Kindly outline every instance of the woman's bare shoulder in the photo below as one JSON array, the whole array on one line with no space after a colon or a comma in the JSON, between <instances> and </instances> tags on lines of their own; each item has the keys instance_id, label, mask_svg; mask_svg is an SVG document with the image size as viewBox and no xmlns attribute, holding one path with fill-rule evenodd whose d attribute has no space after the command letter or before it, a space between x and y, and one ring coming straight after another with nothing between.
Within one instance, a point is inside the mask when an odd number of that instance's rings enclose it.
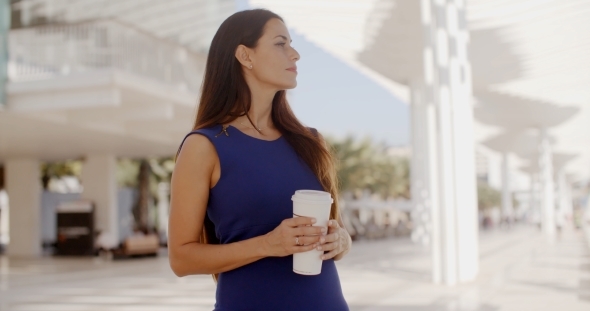
<instances>
[{"instance_id":1,"label":"woman's bare shoulder","mask_svg":"<svg viewBox=\"0 0 590 311\"><path fill-rule=\"evenodd\" d=\"M217 158L217 153L215 148L209 138L204 135L198 133L194 133L185 138L177 159L177 163L188 162L194 165L200 165L209 163L214 164ZM188 161L182 161L184 160L190 160Z\"/></svg>"}]
</instances>

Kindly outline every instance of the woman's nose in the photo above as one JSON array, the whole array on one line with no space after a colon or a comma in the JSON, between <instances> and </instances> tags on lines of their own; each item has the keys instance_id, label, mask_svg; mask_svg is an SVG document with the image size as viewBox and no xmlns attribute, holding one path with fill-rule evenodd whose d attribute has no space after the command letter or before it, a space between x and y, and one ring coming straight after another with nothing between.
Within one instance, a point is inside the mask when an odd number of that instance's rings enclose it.
<instances>
[{"instance_id":1,"label":"woman's nose","mask_svg":"<svg viewBox=\"0 0 590 311\"><path fill-rule=\"evenodd\" d=\"M293 58L293 59L298 60L300 60L300 55L297 51L297 50L293 48L293 53L294 51Z\"/></svg>"}]
</instances>

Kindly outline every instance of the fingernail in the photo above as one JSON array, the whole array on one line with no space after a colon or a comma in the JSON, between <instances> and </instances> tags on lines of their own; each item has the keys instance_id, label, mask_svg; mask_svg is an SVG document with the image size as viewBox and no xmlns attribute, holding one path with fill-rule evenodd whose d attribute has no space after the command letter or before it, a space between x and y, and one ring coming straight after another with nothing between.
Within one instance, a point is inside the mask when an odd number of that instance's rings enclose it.
<instances>
[{"instance_id":1,"label":"fingernail","mask_svg":"<svg viewBox=\"0 0 590 311\"><path fill-rule=\"evenodd\" d=\"M324 238L320 238L320 243L324 243L325 241L325 239Z\"/></svg>"},{"instance_id":2,"label":"fingernail","mask_svg":"<svg viewBox=\"0 0 590 311\"><path fill-rule=\"evenodd\" d=\"M320 250L322 250L322 248L323 247L319 246L315 249Z\"/></svg>"},{"instance_id":3,"label":"fingernail","mask_svg":"<svg viewBox=\"0 0 590 311\"><path fill-rule=\"evenodd\" d=\"M311 221L312 223L316 223L316 218L312 218Z\"/></svg>"},{"instance_id":4,"label":"fingernail","mask_svg":"<svg viewBox=\"0 0 590 311\"><path fill-rule=\"evenodd\" d=\"M325 258L325 256L321 256L321 259L324 260Z\"/></svg>"}]
</instances>

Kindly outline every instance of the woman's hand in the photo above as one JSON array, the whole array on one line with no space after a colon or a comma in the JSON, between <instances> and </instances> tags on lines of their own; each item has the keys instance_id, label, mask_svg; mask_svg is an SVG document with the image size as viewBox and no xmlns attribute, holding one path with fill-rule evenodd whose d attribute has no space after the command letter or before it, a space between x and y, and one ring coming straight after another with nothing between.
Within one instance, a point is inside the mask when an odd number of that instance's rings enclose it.
<instances>
[{"instance_id":1,"label":"woman's hand","mask_svg":"<svg viewBox=\"0 0 590 311\"><path fill-rule=\"evenodd\" d=\"M311 226L317 221L309 217L295 217L286 219L272 231L263 236L267 256L282 257L302 252L310 251L319 245L319 241L326 233L326 229L318 226Z\"/></svg>"},{"instance_id":2,"label":"woman's hand","mask_svg":"<svg viewBox=\"0 0 590 311\"><path fill-rule=\"evenodd\" d=\"M320 239L320 245L315 248L318 250L329 251L322 256L322 260L327 260L333 258L336 260L338 260L344 256L348 251L350 249L351 239L348 233L345 229L340 227L338 221L334 220L330 220L328 223L328 234Z\"/></svg>"}]
</instances>

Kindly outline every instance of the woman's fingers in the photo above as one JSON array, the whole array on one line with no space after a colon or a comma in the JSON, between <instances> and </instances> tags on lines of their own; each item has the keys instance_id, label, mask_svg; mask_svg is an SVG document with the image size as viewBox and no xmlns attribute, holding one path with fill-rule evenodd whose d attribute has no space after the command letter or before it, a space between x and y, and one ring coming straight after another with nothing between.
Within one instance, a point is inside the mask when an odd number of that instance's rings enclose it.
<instances>
[{"instance_id":1,"label":"woman's fingers","mask_svg":"<svg viewBox=\"0 0 590 311\"><path fill-rule=\"evenodd\" d=\"M284 220L283 221L282 223L290 227L306 226L313 225L316 221L316 219L314 218L301 216L301 217L288 218Z\"/></svg>"},{"instance_id":2,"label":"woman's fingers","mask_svg":"<svg viewBox=\"0 0 590 311\"><path fill-rule=\"evenodd\" d=\"M336 249L340 246L340 234L337 232L326 235L325 237L320 238L320 245L315 249L319 250L330 251Z\"/></svg>"},{"instance_id":3,"label":"woman's fingers","mask_svg":"<svg viewBox=\"0 0 590 311\"><path fill-rule=\"evenodd\" d=\"M340 228L339 224L337 220L333 219L334 220L329 220L328 224L329 232L339 231L337 230Z\"/></svg>"},{"instance_id":4,"label":"woman's fingers","mask_svg":"<svg viewBox=\"0 0 590 311\"><path fill-rule=\"evenodd\" d=\"M294 245L293 252L293 253L297 253L306 252L314 249L315 244L309 244L311 245L295 246Z\"/></svg>"},{"instance_id":5,"label":"woman's fingers","mask_svg":"<svg viewBox=\"0 0 590 311\"><path fill-rule=\"evenodd\" d=\"M342 243L340 240L340 228L336 220L331 220L329 224L331 228L330 232L334 232L326 236L326 240L327 240L326 244L320 245L315 249L323 251L329 251L322 255L320 259L325 260L331 259L338 255L342 250Z\"/></svg>"},{"instance_id":6,"label":"woman's fingers","mask_svg":"<svg viewBox=\"0 0 590 311\"><path fill-rule=\"evenodd\" d=\"M316 250L330 251L333 250L337 249L340 247L340 243L338 242L330 242L332 243L321 244L317 246L316 245Z\"/></svg>"},{"instance_id":7,"label":"woman's fingers","mask_svg":"<svg viewBox=\"0 0 590 311\"><path fill-rule=\"evenodd\" d=\"M321 238L320 241L322 243L330 243L338 241L339 237L340 237L338 232L336 232L327 235Z\"/></svg>"},{"instance_id":8,"label":"woman's fingers","mask_svg":"<svg viewBox=\"0 0 590 311\"><path fill-rule=\"evenodd\" d=\"M315 244L319 244L319 239L320 241L321 236L299 236L298 239L299 245L306 245ZM314 247L313 245L312 248Z\"/></svg>"},{"instance_id":9,"label":"woman's fingers","mask_svg":"<svg viewBox=\"0 0 590 311\"><path fill-rule=\"evenodd\" d=\"M293 230L293 234L297 236L312 235L322 235L326 233L326 228L317 226L301 226L303 227L294 228Z\"/></svg>"},{"instance_id":10,"label":"woman's fingers","mask_svg":"<svg viewBox=\"0 0 590 311\"><path fill-rule=\"evenodd\" d=\"M326 253L323 255L321 257L322 260L327 260L332 258L338 255L341 252L337 249L335 249L331 251L327 253Z\"/></svg>"},{"instance_id":11,"label":"woman's fingers","mask_svg":"<svg viewBox=\"0 0 590 311\"><path fill-rule=\"evenodd\" d=\"M312 226L315 222L312 218L302 217L296 217L284 221L284 224L292 228L287 235L289 236L293 235L293 247L292 252L295 253L305 252L314 249L322 251L327 251L328 253L324 254L322 258L325 260L335 257L339 253L341 248L340 235L340 226L336 220L330 220L328 223L328 227ZM297 241L299 245L295 245Z\"/></svg>"}]
</instances>

